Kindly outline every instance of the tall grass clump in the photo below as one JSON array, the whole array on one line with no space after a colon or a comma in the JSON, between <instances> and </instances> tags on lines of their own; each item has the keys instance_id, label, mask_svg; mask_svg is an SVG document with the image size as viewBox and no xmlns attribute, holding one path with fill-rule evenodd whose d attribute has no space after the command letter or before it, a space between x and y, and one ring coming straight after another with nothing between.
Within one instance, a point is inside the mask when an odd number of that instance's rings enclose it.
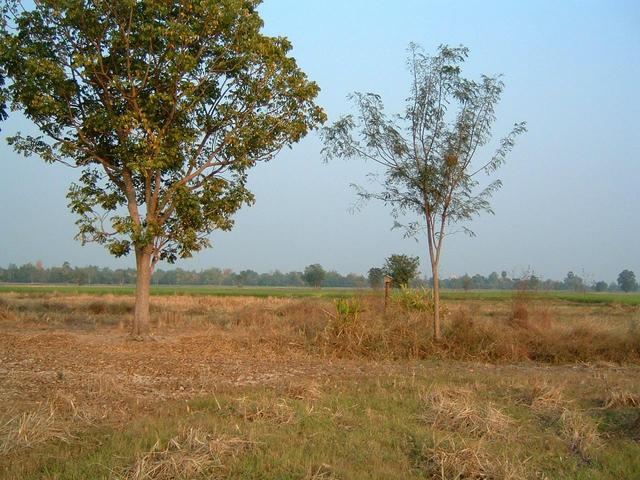
<instances>
[{"instance_id":1,"label":"tall grass clump","mask_svg":"<svg viewBox=\"0 0 640 480\"><path fill-rule=\"evenodd\" d=\"M593 319L582 318L577 321L568 321L561 318L556 319L548 305L544 304L524 287L514 292L510 308L503 316L486 317L474 312L467 306L462 306L450 316L445 326L445 338L439 354L448 358L490 361L538 361L552 363L590 362L595 361L640 362L640 336L632 333L634 319L630 319L628 329L623 321L615 325Z\"/></svg>"},{"instance_id":2,"label":"tall grass clump","mask_svg":"<svg viewBox=\"0 0 640 480\"><path fill-rule=\"evenodd\" d=\"M325 310L325 326L311 342L326 354L342 356L362 356L370 358L443 358L461 360L501 362L524 361L538 361L550 363L562 363L608 361L623 363L640 361L640 334L633 334L633 319L627 328L624 322L613 324L585 318L569 321L554 317L552 310L524 286L514 293L508 308L498 315L482 311L487 307L479 302L460 304L458 308L446 307L441 310L443 321L443 339L434 342L431 325L434 305L430 290L401 289L393 293L390 303L385 310L382 298L373 296L346 298L335 301L331 310Z\"/></svg>"},{"instance_id":3,"label":"tall grass clump","mask_svg":"<svg viewBox=\"0 0 640 480\"><path fill-rule=\"evenodd\" d=\"M435 308L435 304L432 291L426 288L414 289L402 287L393 293L392 300L394 305L404 312L419 312L431 315L433 315ZM443 304L440 308L441 318L446 316L448 312L445 306Z\"/></svg>"},{"instance_id":4,"label":"tall grass clump","mask_svg":"<svg viewBox=\"0 0 640 480\"><path fill-rule=\"evenodd\" d=\"M363 356L371 358L424 358L434 351L430 323L430 304L432 300L422 292L404 289L392 296L391 303L385 311L381 298L370 297L350 298L337 300L334 304L334 311L327 313L326 327L317 340L325 353L352 356Z\"/></svg>"}]
</instances>

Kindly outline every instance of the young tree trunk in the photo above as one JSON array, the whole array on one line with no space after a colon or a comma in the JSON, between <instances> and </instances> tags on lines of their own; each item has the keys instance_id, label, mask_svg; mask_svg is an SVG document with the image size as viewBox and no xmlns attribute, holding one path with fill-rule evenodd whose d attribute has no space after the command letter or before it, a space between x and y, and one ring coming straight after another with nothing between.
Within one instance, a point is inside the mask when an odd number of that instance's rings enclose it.
<instances>
[{"instance_id":1,"label":"young tree trunk","mask_svg":"<svg viewBox=\"0 0 640 480\"><path fill-rule=\"evenodd\" d=\"M441 339L440 316L440 308L439 283L438 266L436 263L432 263L433 290L434 310L434 338L437 342Z\"/></svg>"},{"instance_id":2,"label":"young tree trunk","mask_svg":"<svg viewBox=\"0 0 640 480\"><path fill-rule=\"evenodd\" d=\"M148 248L136 248L136 262L137 274L135 298L135 306L132 333L133 338L142 339L148 330L149 320L149 302L151 274L151 255Z\"/></svg>"}]
</instances>

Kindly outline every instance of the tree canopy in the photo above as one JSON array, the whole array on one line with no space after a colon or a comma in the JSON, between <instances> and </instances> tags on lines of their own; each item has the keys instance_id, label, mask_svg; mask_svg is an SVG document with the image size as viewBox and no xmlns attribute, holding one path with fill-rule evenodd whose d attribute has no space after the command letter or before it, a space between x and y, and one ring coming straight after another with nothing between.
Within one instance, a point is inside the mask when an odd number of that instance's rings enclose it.
<instances>
[{"instance_id":1,"label":"tree canopy","mask_svg":"<svg viewBox=\"0 0 640 480\"><path fill-rule=\"evenodd\" d=\"M261 0L181 0L170 2L155 0L41 0L32 8L6 9L0 40L0 70L8 80L1 91L13 110L19 110L39 128L40 136L16 134L8 140L19 153L39 156L48 163L59 162L81 169L79 180L71 186L68 196L71 210L78 215L79 240L103 244L116 257L135 251L139 277L148 284L149 271L158 260L175 261L208 246L211 231L231 229L235 211L255 200L246 186L248 170L260 161L268 161L284 147L300 140L308 131L324 121L324 111L313 102L320 88L306 77L289 54L292 45L286 38L265 36L261 32L263 23L256 10Z\"/></svg>"},{"instance_id":2,"label":"tree canopy","mask_svg":"<svg viewBox=\"0 0 640 480\"><path fill-rule=\"evenodd\" d=\"M376 289L383 287L384 278L385 274L383 268L373 267L368 270L368 278L369 284L371 288Z\"/></svg>"},{"instance_id":3,"label":"tree canopy","mask_svg":"<svg viewBox=\"0 0 640 480\"><path fill-rule=\"evenodd\" d=\"M303 276L304 281L309 285L316 288L320 288L323 281L325 279L326 273L323 267L319 264L313 264L307 266L304 271Z\"/></svg>"},{"instance_id":4,"label":"tree canopy","mask_svg":"<svg viewBox=\"0 0 640 480\"><path fill-rule=\"evenodd\" d=\"M37 125L43 136L14 135L9 141L20 153L40 155L45 161L69 163L83 169L79 182L70 187L69 198L72 210L79 215L79 239L103 243L116 256L126 255L133 246L152 246L153 261L186 257L209 244L208 234L215 229L228 230L232 225L231 215L243 204L254 201L246 186L246 171L258 161L270 160L282 147L301 138L312 127L323 120L323 111L312 103L319 87L308 80L288 54L291 46L287 39L266 37L259 32L263 24L256 11L257 0L204 0L175 2L120 0L114 1L48 0L39 2L34 10L21 12L15 19L16 33L3 32L1 59L11 83L5 88L14 110L20 110Z\"/></svg>"},{"instance_id":5,"label":"tree canopy","mask_svg":"<svg viewBox=\"0 0 640 480\"><path fill-rule=\"evenodd\" d=\"M617 282L620 289L625 292L629 292L634 291L638 289L638 284L634 272L630 270L626 269L618 274Z\"/></svg>"},{"instance_id":6,"label":"tree canopy","mask_svg":"<svg viewBox=\"0 0 640 480\"><path fill-rule=\"evenodd\" d=\"M393 254L386 259L384 267L384 272L392 278L393 286L396 287L407 287L414 278L418 275L419 259L418 257L412 257L402 254Z\"/></svg>"}]
</instances>

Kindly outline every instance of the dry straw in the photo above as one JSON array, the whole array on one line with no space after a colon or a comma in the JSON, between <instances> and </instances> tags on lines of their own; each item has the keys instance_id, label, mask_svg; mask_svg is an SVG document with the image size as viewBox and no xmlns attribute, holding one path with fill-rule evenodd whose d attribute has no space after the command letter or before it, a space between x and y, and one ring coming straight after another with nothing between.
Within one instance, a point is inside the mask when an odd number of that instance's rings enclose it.
<instances>
[{"instance_id":1,"label":"dry straw","mask_svg":"<svg viewBox=\"0 0 640 480\"><path fill-rule=\"evenodd\" d=\"M640 395L625 391L614 390L609 392L606 398L603 403L603 408L605 409L627 407L640 408Z\"/></svg>"},{"instance_id":2,"label":"dry straw","mask_svg":"<svg viewBox=\"0 0 640 480\"><path fill-rule=\"evenodd\" d=\"M179 478L193 478L224 467L224 461L229 458L235 457L250 446L250 442L237 438L214 437L198 429L190 428L184 430L178 435L170 439L164 447L157 441L150 451L138 456L134 464L124 470L119 478L123 480L144 480L148 479L161 480L171 480Z\"/></svg>"},{"instance_id":3,"label":"dry straw","mask_svg":"<svg viewBox=\"0 0 640 480\"><path fill-rule=\"evenodd\" d=\"M602 443L596 422L585 414L579 411L565 409L560 418L562 437L567 441L569 446L573 451L581 456L583 460L588 461L593 459L597 451L602 447Z\"/></svg>"},{"instance_id":4,"label":"dry straw","mask_svg":"<svg viewBox=\"0 0 640 480\"><path fill-rule=\"evenodd\" d=\"M293 423L296 418L296 412L286 399L282 398L274 399L268 398L264 398L257 400L251 400L245 397L237 399L235 408L236 414L240 416L244 421L253 422L267 422L276 425L281 425Z\"/></svg>"},{"instance_id":5,"label":"dry straw","mask_svg":"<svg viewBox=\"0 0 640 480\"><path fill-rule=\"evenodd\" d=\"M524 480L526 476L523 464L503 456L499 456L488 453L486 449L482 443L468 443L463 440L454 440L451 436L443 440L435 442L435 446L423 448L421 465L428 478L443 480L461 479L506 480Z\"/></svg>"},{"instance_id":6,"label":"dry straw","mask_svg":"<svg viewBox=\"0 0 640 480\"><path fill-rule=\"evenodd\" d=\"M19 450L25 448L32 448L49 440L56 439L65 442L69 441L71 435L67 429L61 425L57 418L56 411L51 403L31 412L27 412L14 416L0 426L0 454L7 454L15 450Z\"/></svg>"},{"instance_id":7,"label":"dry straw","mask_svg":"<svg viewBox=\"0 0 640 480\"><path fill-rule=\"evenodd\" d=\"M479 438L486 437L491 438L506 437L513 433L513 420L490 403L481 401L471 391L457 388L433 387L421 397L425 406L422 419L438 430L453 431L468 436Z\"/></svg>"}]
</instances>

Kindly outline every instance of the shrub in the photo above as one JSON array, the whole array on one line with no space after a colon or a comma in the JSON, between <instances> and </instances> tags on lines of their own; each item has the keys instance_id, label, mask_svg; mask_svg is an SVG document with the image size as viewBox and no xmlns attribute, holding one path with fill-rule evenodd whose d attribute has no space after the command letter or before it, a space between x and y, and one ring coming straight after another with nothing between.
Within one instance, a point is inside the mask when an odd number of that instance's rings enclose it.
<instances>
[{"instance_id":1,"label":"shrub","mask_svg":"<svg viewBox=\"0 0 640 480\"><path fill-rule=\"evenodd\" d=\"M435 305L432 291L426 288L414 289L408 288L403 286L398 290L394 292L392 299L394 304L406 312L422 312L431 316L432 316L435 310ZM440 305L440 310L441 318L445 318L448 313L444 305Z\"/></svg>"},{"instance_id":2,"label":"shrub","mask_svg":"<svg viewBox=\"0 0 640 480\"><path fill-rule=\"evenodd\" d=\"M362 310L361 304L356 298L351 299L338 299L335 303L335 315L330 315L330 319L327 325L327 329L331 331L331 334L337 338L344 336L350 337L357 333L356 331L360 329L360 314Z\"/></svg>"}]
</instances>

